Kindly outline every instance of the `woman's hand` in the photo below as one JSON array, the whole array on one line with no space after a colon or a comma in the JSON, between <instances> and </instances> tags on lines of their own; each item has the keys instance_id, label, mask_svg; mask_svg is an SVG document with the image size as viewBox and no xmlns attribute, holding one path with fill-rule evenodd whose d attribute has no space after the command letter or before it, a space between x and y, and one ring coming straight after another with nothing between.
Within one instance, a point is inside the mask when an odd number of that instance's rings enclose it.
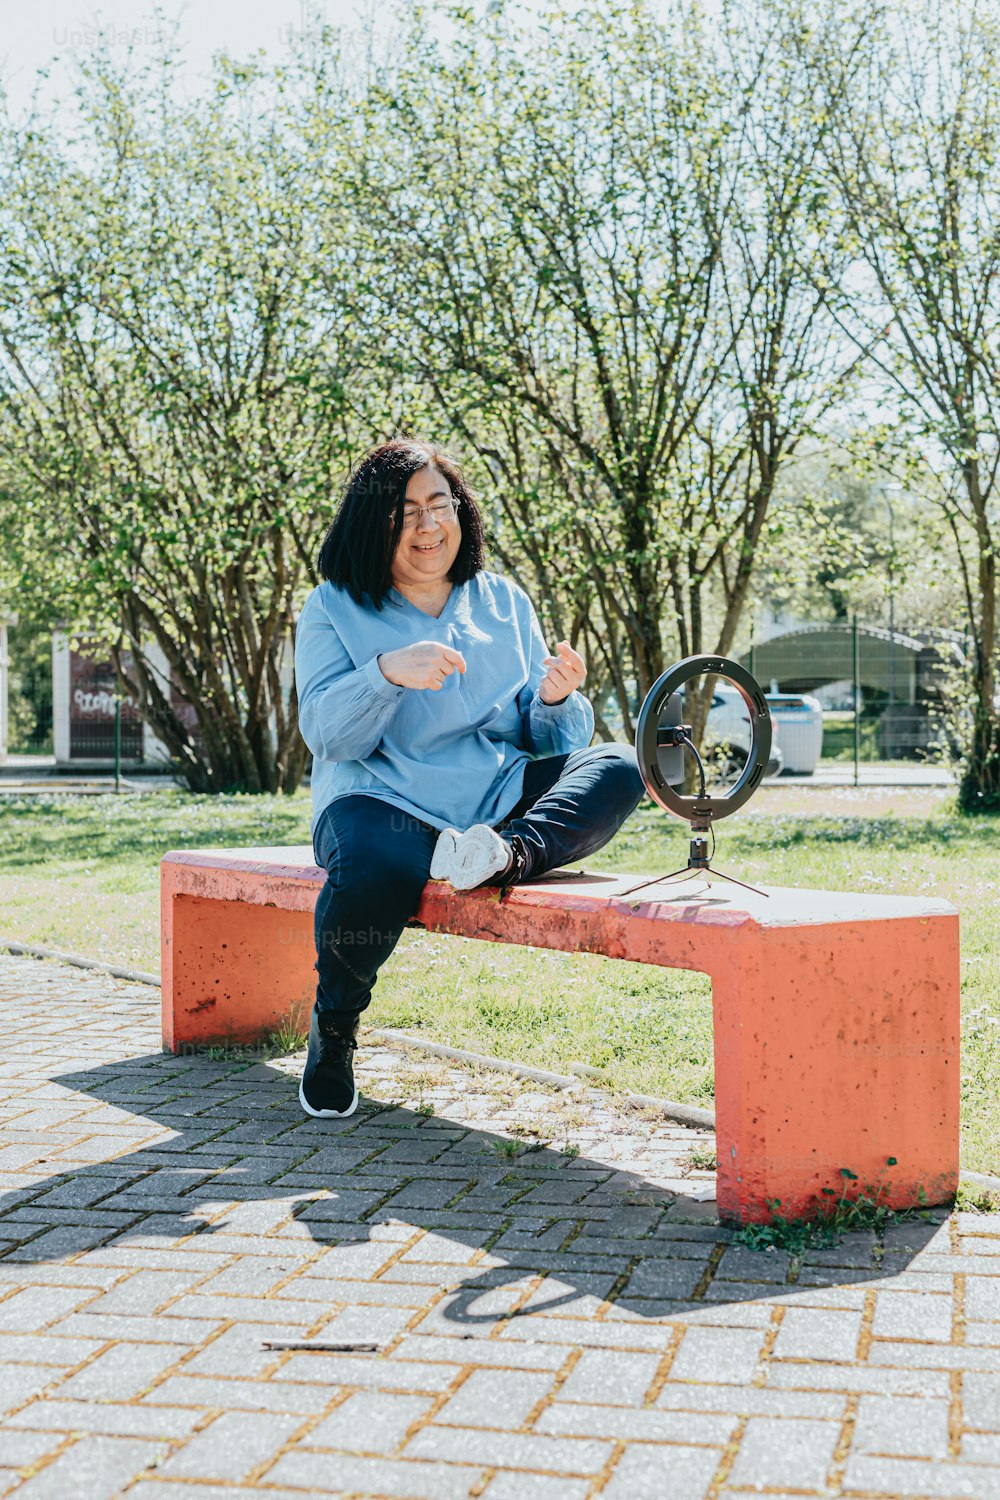
<instances>
[{"instance_id":1,"label":"woman's hand","mask_svg":"<svg viewBox=\"0 0 1000 1500\"><path fill-rule=\"evenodd\" d=\"M546 656L543 661L548 670L540 683L538 693L542 702L552 704L566 698L584 682L586 675L585 660L564 640L557 643L558 657Z\"/></svg>"},{"instance_id":2,"label":"woman's hand","mask_svg":"<svg viewBox=\"0 0 1000 1500\"><path fill-rule=\"evenodd\" d=\"M377 659L380 670L389 682L402 687L439 691L446 677L455 671L466 672L466 662L459 651L430 640L380 655Z\"/></svg>"}]
</instances>

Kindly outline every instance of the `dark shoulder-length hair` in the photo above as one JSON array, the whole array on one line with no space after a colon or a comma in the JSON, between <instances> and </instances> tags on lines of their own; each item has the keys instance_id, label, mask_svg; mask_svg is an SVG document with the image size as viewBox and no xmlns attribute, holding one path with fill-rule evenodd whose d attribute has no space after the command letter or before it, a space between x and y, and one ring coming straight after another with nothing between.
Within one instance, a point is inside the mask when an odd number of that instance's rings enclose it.
<instances>
[{"instance_id":1,"label":"dark shoulder-length hair","mask_svg":"<svg viewBox=\"0 0 1000 1500\"><path fill-rule=\"evenodd\" d=\"M457 516L461 530L461 540L457 557L447 576L455 584L466 582L484 567L484 535L481 513L456 461L439 447L421 439L397 438L380 445L363 458L348 479L335 515L317 556L317 569L321 578L346 588L357 604L364 606L368 600L379 611L392 584L391 564L402 529L404 496L410 477L431 464L444 476L458 505Z\"/></svg>"}]
</instances>

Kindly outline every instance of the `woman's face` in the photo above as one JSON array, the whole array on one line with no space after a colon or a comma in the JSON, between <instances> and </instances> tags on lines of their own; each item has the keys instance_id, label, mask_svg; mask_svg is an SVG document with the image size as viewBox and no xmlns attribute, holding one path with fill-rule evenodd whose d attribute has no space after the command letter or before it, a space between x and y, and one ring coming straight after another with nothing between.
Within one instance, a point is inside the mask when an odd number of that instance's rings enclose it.
<instances>
[{"instance_id":1,"label":"woman's face","mask_svg":"<svg viewBox=\"0 0 1000 1500\"><path fill-rule=\"evenodd\" d=\"M427 507L440 506L453 499L447 480L434 466L429 465L414 474L408 482L405 493L404 508L424 507L415 524L403 526L392 562L391 575L395 586L423 587L443 582L457 557L461 540L461 525L456 514L445 512L439 520L428 514Z\"/></svg>"}]
</instances>

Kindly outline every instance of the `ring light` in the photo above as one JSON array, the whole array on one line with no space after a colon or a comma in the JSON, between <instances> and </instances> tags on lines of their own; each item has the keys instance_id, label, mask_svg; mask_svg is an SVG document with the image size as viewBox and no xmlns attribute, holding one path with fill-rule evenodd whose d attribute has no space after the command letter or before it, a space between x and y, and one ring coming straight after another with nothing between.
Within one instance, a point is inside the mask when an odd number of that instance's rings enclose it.
<instances>
[{"instance_id":1,"label":"ring light","mask_svg":"<svg viewBox=\"0 0 1000 1500\"><path fill-rule=\"evenodd\" d=\"M711 833L714 853L714 822L739 810L757 790L768 764L772 740L772 723L764 695L757 681L738 663L719 656L701 655L686 658L660 676L645 697L638 718L635 739L638 766L648 794L661 807L689 823L692 834L687 868L633 887L629 891L663 880L700 876L709 882L710 875L740 885L745 884L712 868L706 835ZM703 762L692 737L690 726L683 722L683 706L680 691L691 679L705 675L718 676L734 685L743 699L750 725L751 741L746 762L736 783L723 795L707 794ZM692 796L675 789L684 779L686 753L694 756L700 771L700 790Z\"/></svg>"}]
</instances>

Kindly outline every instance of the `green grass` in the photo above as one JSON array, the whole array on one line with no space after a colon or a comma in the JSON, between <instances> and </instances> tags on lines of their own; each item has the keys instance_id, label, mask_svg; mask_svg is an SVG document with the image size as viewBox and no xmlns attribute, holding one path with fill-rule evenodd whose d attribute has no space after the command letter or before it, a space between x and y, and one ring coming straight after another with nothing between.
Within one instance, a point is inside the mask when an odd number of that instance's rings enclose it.
<instances>
[{"instance_id":1,"label":"green grass","mask_svg":"<svg viewBox=\"0 0 1000 1500\"><path fill-rule=\"evenodd\" d=\"M710 989L706 977L584 955L511 947L408 930L379 975L367 1019L457 1045L561 1071L574 1061L601 1069L610 1086L708 1106L713 1092ZM309 801L303 793L292 797L199 797L173 791L120 796L4 799L0 802L0 935L148 970L159 969L158 860L170 848L308 843ZM947 897L961 909L963 954L962 1157L966 1169L1000 1173L1000 819L959 816L943 804L929 816L887 816L873 802L863 816L744 814L719 826L719 866L752 883ZM654 873L685 863L686 830L645 802L610 845L586 861L587 867Z\"/></svg>"}]
</instances>

